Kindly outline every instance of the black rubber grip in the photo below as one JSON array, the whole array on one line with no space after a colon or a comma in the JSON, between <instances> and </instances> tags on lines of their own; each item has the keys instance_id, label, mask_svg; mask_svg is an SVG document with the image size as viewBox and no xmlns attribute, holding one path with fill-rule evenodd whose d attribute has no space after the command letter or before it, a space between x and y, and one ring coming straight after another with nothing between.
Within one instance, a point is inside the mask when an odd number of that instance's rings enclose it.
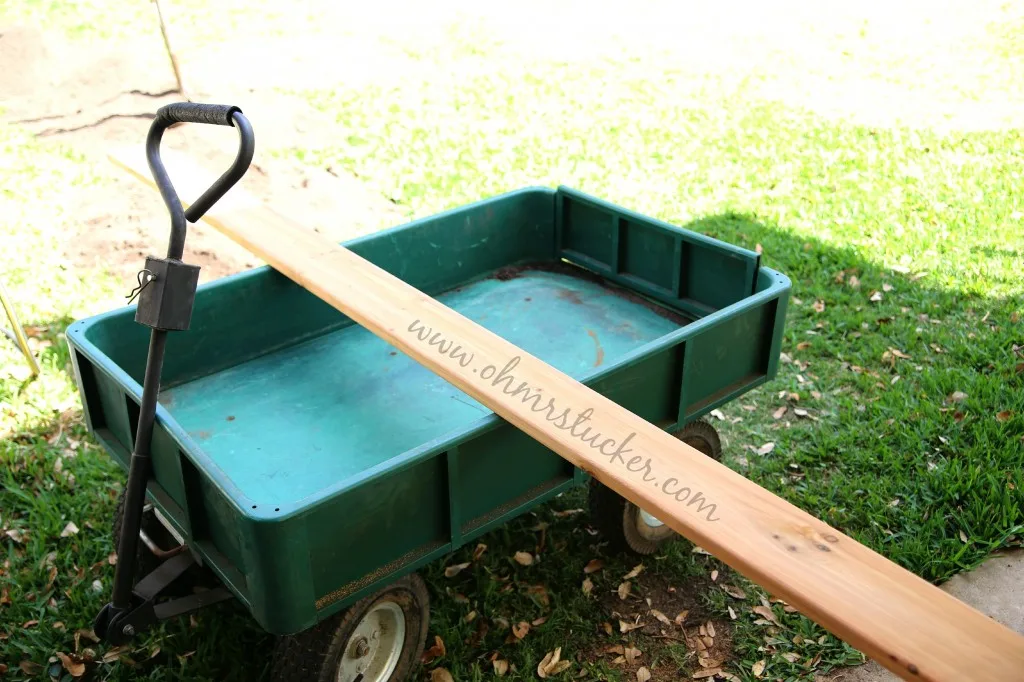
<instances>
[{"instance_id":1,"label":"black rubber grip","mask_svg":"<svg viewBox=\"0 0 1024 682\"><path fill-rule=\"evenodd\" d=\"M185 123L199 123L228 126L233 126L232 116L235 112L241 113L241 109L237 106L227 105L218 105L188 102L180 102L163 106L158 110L156 115L157 119L168 124L176 122Z\"/></svg>"}]
</instances>

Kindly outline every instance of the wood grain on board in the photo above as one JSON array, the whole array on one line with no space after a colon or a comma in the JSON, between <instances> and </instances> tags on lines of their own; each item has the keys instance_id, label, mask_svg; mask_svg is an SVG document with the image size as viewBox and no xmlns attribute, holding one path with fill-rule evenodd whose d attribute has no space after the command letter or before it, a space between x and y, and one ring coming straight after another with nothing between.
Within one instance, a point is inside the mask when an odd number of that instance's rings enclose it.
<instances>
[{"instance_id":1,"label":"wood grain on board","mask_svg":"<svg viewBox=\"0 0 1024 682\"><path fill-rule=\"evenodd\" d=\"M331 242L235 188L206 214L207 222L328 303L643 509L906 680L1012 682L1024 679L1024 638L707 456L342 247ZM163 159L181 197L197 197L215 175L167 153ZM153 185L142 151L119 151L110 158L141 180Z\"/></svg>"}]
</instances>

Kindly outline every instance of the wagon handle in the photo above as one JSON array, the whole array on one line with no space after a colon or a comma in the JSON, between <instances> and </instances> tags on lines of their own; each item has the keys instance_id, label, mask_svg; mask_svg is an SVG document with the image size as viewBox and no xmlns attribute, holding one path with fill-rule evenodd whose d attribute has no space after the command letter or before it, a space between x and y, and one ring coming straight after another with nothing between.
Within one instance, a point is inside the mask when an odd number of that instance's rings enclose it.
<instances>
[{"instance_id":1,"label":"wagon handle","mask_svg":"<svg viewBox=\"0 0 1024 682\"><path fill-rule=\"evenodd\" d=\"M171 215L171 233L167 255L170 259L180 260L183 254L186 228L186 222L196 222L245 174L253 158L255 146L254 134L250 123L238 106L180 102L163 106L157 112L146 141L146 152L147 160L157 186ZM232 166L211 185L188 209L184 210L160 157L160 145L164 131L174 123L201 123L237 127L239 135L239 149Z\"/></svg>"},{"instance_id":2,"label":"wagon handle","mask_svg":"<svg viewBox=\"0 0 1024 682\"><path fill-rule=\"evenodd\" d=\"M191 566L193 559L188 553L172 557L136 584L134 580L134 559L137 551L150 466L150 452L168 332L188 330L197 288L199 267L182 263L187 222L198 221L246 172L254 154L255 142L251 125L238 107L195 103L175 103L159 108L146 139L146 156L152 175L171 216L171 232L166 259L147 257L145 270L140 272L136 321L151 328L140 406L123 505L111 602L104 606L94 621L94 631L101 638L114 645L126 643L139 630L152 624L168 613L182 613L231 596L227 591L190 601L186 599L155 606L157 593ZM239 134L239 149L232 165L185 211L160 158L160 145L164 131L175 123L202 123L236 127Z\"/></svg>"}]
</instances>

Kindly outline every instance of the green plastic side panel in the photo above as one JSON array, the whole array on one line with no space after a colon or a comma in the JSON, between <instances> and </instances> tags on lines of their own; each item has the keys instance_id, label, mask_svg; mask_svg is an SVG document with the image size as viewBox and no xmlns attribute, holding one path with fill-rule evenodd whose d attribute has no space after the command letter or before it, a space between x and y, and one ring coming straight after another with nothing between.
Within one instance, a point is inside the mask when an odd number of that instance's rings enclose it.
<instances>
[{"instance_id":1,"label":"green plastic side panel","mask_svg":"<svg viewBox=\"0 0 1024 682\"><path fill-rule=\"evenodd\" d=\"M638 359L620 373L587 382L590 387L649 422L661 426L674 425L677 417L683 359L681 344L675 343Z\"/></svg>"},{"instance_id":2,"label":"green plastic side panel","mask_svg":"<svg viewBox=\"0 0 1024 682\"><path fill-rule=\"evenodd\" d=\"M768 354L772 336L775 308L774 302L764 306L750 309L708 329L687 342L685 350L686 360L683 381L683 400L686 406L685 416L691 416L723 398L755 385L767 376Z\"/></svg>"},{"instance_id":3,"label":"green plastic side panel","mask_svg":"<svg viewBox=\"0 0 1024 682\"><path fill-rule=\"evenodd\" d=\"M132 429L129 424L127 407L124 394L118 385L106 377L101 375L98 385L99 398L102 411L105 417L105 428L130 450L132 441Z\"/></svg>"},{"instance_id":4,"label":"green plastic side panel","mask_svg":"<svg viewBox=\"0 0 1024 682\"><path fill-rule=\"evenodd\" d=\"M759 265L759 254L637 214L563 186L558 191L555 201L556 231L559 253L567 260L593 270L615 282L646 294L696 319L749 297L754 291Z\"/></svg>"},{"instance_id":5,"label":"green plastic side panel","mask_svg":"<svg viewBox=\"0 0 1024 682\"><path fill-rule=\"evenodd\" d=\"M160 482L162 488L169 498L180 507L185 507L186 499L181 466L181 460L182 456L178 445L165 429L154 429L151 447L151 456L152 478Z\"/></svg>"},{"instance_id":6,"label":"green plastic side panel","mask_svg":"<svg viewBox=\"0 0 1024 682\"><path fill-rule=\"evenodd\" d=\"M449 543L447 475L444 457L439 454L408 468L367 482L316 508L303 518L307 538L316 608L322 609L351 595L414 560ZM313 616L314 600L301 604L310 610L307 616Z\"/></svg>"},{"instance_id":7,"label":"green plastic side panel","mask_svg":"<svg viewBox=\"0 0 1024 682\"><path fill-rule=\"evenodd\" d=\"M571 464L510 425L503 423L500 427L477 436L459 447L458 474L459 488L452 493L460 500L459 531L463 537L473 537L473 532L502 517L512 509L573 478L574 469Z\"/></svg>"}]
</instances>

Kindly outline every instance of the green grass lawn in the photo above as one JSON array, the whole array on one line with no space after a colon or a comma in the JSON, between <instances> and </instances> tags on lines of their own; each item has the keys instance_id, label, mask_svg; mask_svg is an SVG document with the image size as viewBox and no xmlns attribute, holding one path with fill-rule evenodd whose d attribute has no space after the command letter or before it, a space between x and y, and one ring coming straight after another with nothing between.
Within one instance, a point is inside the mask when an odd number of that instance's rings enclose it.
<instances>
[{"instance_id":1,"label":"green grass lawn","mask_svg":"<svg viewBox=\"0 0 1024 682\"><path fill-rule=\"evenodd\" d=\"M1024 537L1024 177L1024 140L1016 131L960 133L898 127L871 128L747 95L747 89L707 77L695 87L691 75L640 49L589 62L510 58L483 33L460 30L444 48L420 48L409 58L439 65L434 75L397 84L283 93L336 116L338 126L302 150L271 150L312 164L348 169L417 217L529 184L565 184L658 218L763 252L764 262L794 280L779 378L722 410L714 422L725 437L727 465L928 580L942 582ZM122 652L112 652L80 633L108 598L112 576L110 522L123 477L84 430L62 331L75 318L119 304L125 285L93 272L76 272L60 259L58 226L65 223L59 191L109 191L95 165L58 143L38 141L11 126L0 126L0 166L6 208L0 221L0 274L13 295L44 369L41 377L28 383L15 347L0 340L0 670L11 680L71 677L56 656L76 651L89 659L90 679L253 680L264 674L269 640L230 606L164 625ZM507 679L533 679L542 656L559 646L571 665L563 678L633 680L641 663L664 680L701 669L685 643L639 631L621 634L617 615L650 614L645 598L670 618L688 609L688 623L727 622L732 659L722 667L739 679L805 680L833 666L863 661L859 654L779 603L769 603L777 623L764 621L761 591L683 541L645 562L625 601L614 593L638 560L610 555L585 525L585 498L577 491L482 538L487 550L475 561L471 546L426 571L433 601L431 636L441 636L447 651L423 668L445 667L459 680L490 679L493 653L512 664ZM634 666L616 664L608 648L634 645L643 652ZM520 550L538 553L538 563L522 567L511 559ZM534 624L520 641L509 632L520 621ZM465 562L472 566L447 579L444 566ZM721 584L742 588L742 599L727 595ZM601 571L583 573L593 558L604 562Z\"/></svg>"}]
</instances>

